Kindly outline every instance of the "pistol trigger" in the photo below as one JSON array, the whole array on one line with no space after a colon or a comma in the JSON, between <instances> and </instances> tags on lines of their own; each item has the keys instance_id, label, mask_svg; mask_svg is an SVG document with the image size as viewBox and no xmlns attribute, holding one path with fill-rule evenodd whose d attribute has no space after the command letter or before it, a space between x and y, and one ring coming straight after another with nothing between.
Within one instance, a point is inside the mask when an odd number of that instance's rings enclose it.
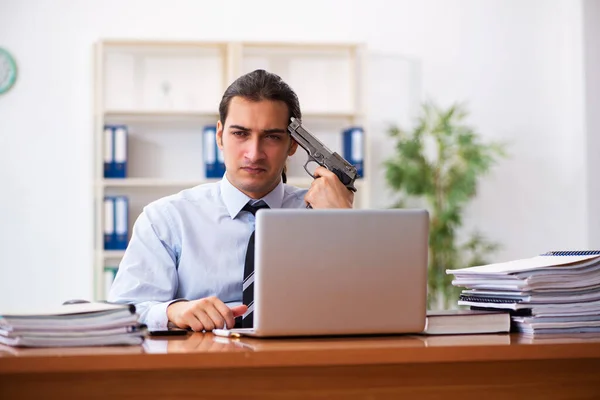
<instances>
[{"instance_id":1,"label":"pistol trigger","mask_svg":"<svg viewBox=\"0 0 600 400\"><path fill-rule=\"evenodd\" d=\"M309 158L305 164L304 167L305 170L308 174L310 176L314 179L316 179L315 177L310 171L307 167L313 160L312 160Z\"/></svg>"}]
</instances>

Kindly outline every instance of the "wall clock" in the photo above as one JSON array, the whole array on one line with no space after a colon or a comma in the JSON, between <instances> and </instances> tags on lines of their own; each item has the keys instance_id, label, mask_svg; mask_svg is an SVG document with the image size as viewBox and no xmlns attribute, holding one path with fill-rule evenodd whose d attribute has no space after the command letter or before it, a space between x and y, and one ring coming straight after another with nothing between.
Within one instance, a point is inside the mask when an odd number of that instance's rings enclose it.
<instances>
[{"instance_id":1,"label":"wall clock","mask_svg":"<svg viewBox=\"0 0 600 400\"><path fill-rule=\"evenodd\" d=\"M8 51L0 47L0 95L6 93L14 84L16 80L17 76L17 68L16 63L14 59Z\"/></svg>"}]
</instances>

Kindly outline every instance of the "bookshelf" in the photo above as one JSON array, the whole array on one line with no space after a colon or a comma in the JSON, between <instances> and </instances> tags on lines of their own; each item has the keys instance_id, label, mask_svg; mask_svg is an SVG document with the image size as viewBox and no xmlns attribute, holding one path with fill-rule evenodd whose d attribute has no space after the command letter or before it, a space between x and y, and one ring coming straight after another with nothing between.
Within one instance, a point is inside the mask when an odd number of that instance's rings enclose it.
<instances>
[{"instance_id":1,"label":"bookshelf","mask_svg":"<svg viewBox=\"0 0 600 400\"><path fill-rule=\"evenodd\" d=\"M216 42L183 42L122 40L103 40L95 44L94 111L94 221L94 296L96 300L104 300L107 284L105 269L117 267L124 250L104 250L105 196L128 196L128 234L130 238L133 224L144 206L154 200L200 184L218 181L205 178L203 158L203 127L216 124L218 117L218 105L225 88L238 77L259 67L280 75L298 94L303 114L303 125L332 150L343 155L342 130L352 126L361 126L365 130L363 151L366 177L356 180L355 208L369 208L370 147L363 92L365 64L365 46L357 43L310 44L306 43ZM128 130L127 145L127 176L123 178L104 178L105 125L126 125ZM313 179L303 169L307 157L305 151L301 147L288 162L288 183L300 187L309 187Z\"/></svg>"}]
</instances>

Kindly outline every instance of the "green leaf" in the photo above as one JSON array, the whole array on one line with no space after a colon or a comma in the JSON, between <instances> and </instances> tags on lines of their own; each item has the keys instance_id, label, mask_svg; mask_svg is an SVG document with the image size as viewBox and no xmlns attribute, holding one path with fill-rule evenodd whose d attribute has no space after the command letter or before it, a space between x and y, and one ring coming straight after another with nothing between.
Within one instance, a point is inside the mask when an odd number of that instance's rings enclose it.
<instances>
[{"instance_id":1,"label":"green leaf","mask_svg":"<svg viewBox=\"0 0 600 400\"><path fill-rule=\"evenodd\" d=\"M476 194L479 182L501 158L506 157L506 143L494 142L484 142L479 134L465 122L469 114L465 104L456 103L445 109L431 101L423 103L414 127L410 131L398 126L390 126L388 132L395 151L394 156L384 162L386 183L400 198L393 206L399 208L405 207L409 199L424 201L430 214L429 257L429 284L428 301L435 302L440 295L447 306L458 297L459 290L451 285L452 277L445 273L446 269L452 269L475 263L484 263L487 255L497 250L499 245L486 239L481 233L473 234L465 244L457 244L457 237L463 223L463 211ZM431 141L436 146L435 153L437 157L435 161L428 161L424 142L429 146Z\"/></svg>"}]
</instances>

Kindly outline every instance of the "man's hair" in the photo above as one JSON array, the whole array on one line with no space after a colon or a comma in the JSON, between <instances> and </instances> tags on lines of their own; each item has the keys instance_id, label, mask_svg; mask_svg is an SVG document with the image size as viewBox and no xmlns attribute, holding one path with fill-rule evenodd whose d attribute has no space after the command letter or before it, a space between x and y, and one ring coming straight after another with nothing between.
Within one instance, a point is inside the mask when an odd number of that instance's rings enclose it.
<instances>
[{"instance_id":1,"label":"man's hair","mask_svg":"<svg viewBox=\"0 0 600 400\"><path fill-rule=\"evenodd\" d=\"M286 83L278 75L259 69L242 76L235 80L226 90L221 100L219 107L219 115L221 123L224 125L228 114L231 99L238 96L248 100L255 101L267 100L282 101L287 105L288 111L287 123L289 124L291 116L301 120L301 112L298 97L291 87ZM286 173L287 167L284 165L282 176L283 181L285 184L287 180Z\"/></svg>"},{"instance_id":2,"label":"man's hair","mask_svg":"<svg viewBox=\"0 0 600 400\"><path fill-rule=\"evenodd\" d=\"M232 98L238 96L251 101L271 100L276 101L282 101L288 106L288 124L291 117L301 120L301 112L298 98L296 94L289 85L282 80L279 76L261 69L259 69L242 76L235 80L226 90L221 100L219 107L219 116L222 124L224 125L228 114L229 106Z\"/></svg>"}]
</instances>

